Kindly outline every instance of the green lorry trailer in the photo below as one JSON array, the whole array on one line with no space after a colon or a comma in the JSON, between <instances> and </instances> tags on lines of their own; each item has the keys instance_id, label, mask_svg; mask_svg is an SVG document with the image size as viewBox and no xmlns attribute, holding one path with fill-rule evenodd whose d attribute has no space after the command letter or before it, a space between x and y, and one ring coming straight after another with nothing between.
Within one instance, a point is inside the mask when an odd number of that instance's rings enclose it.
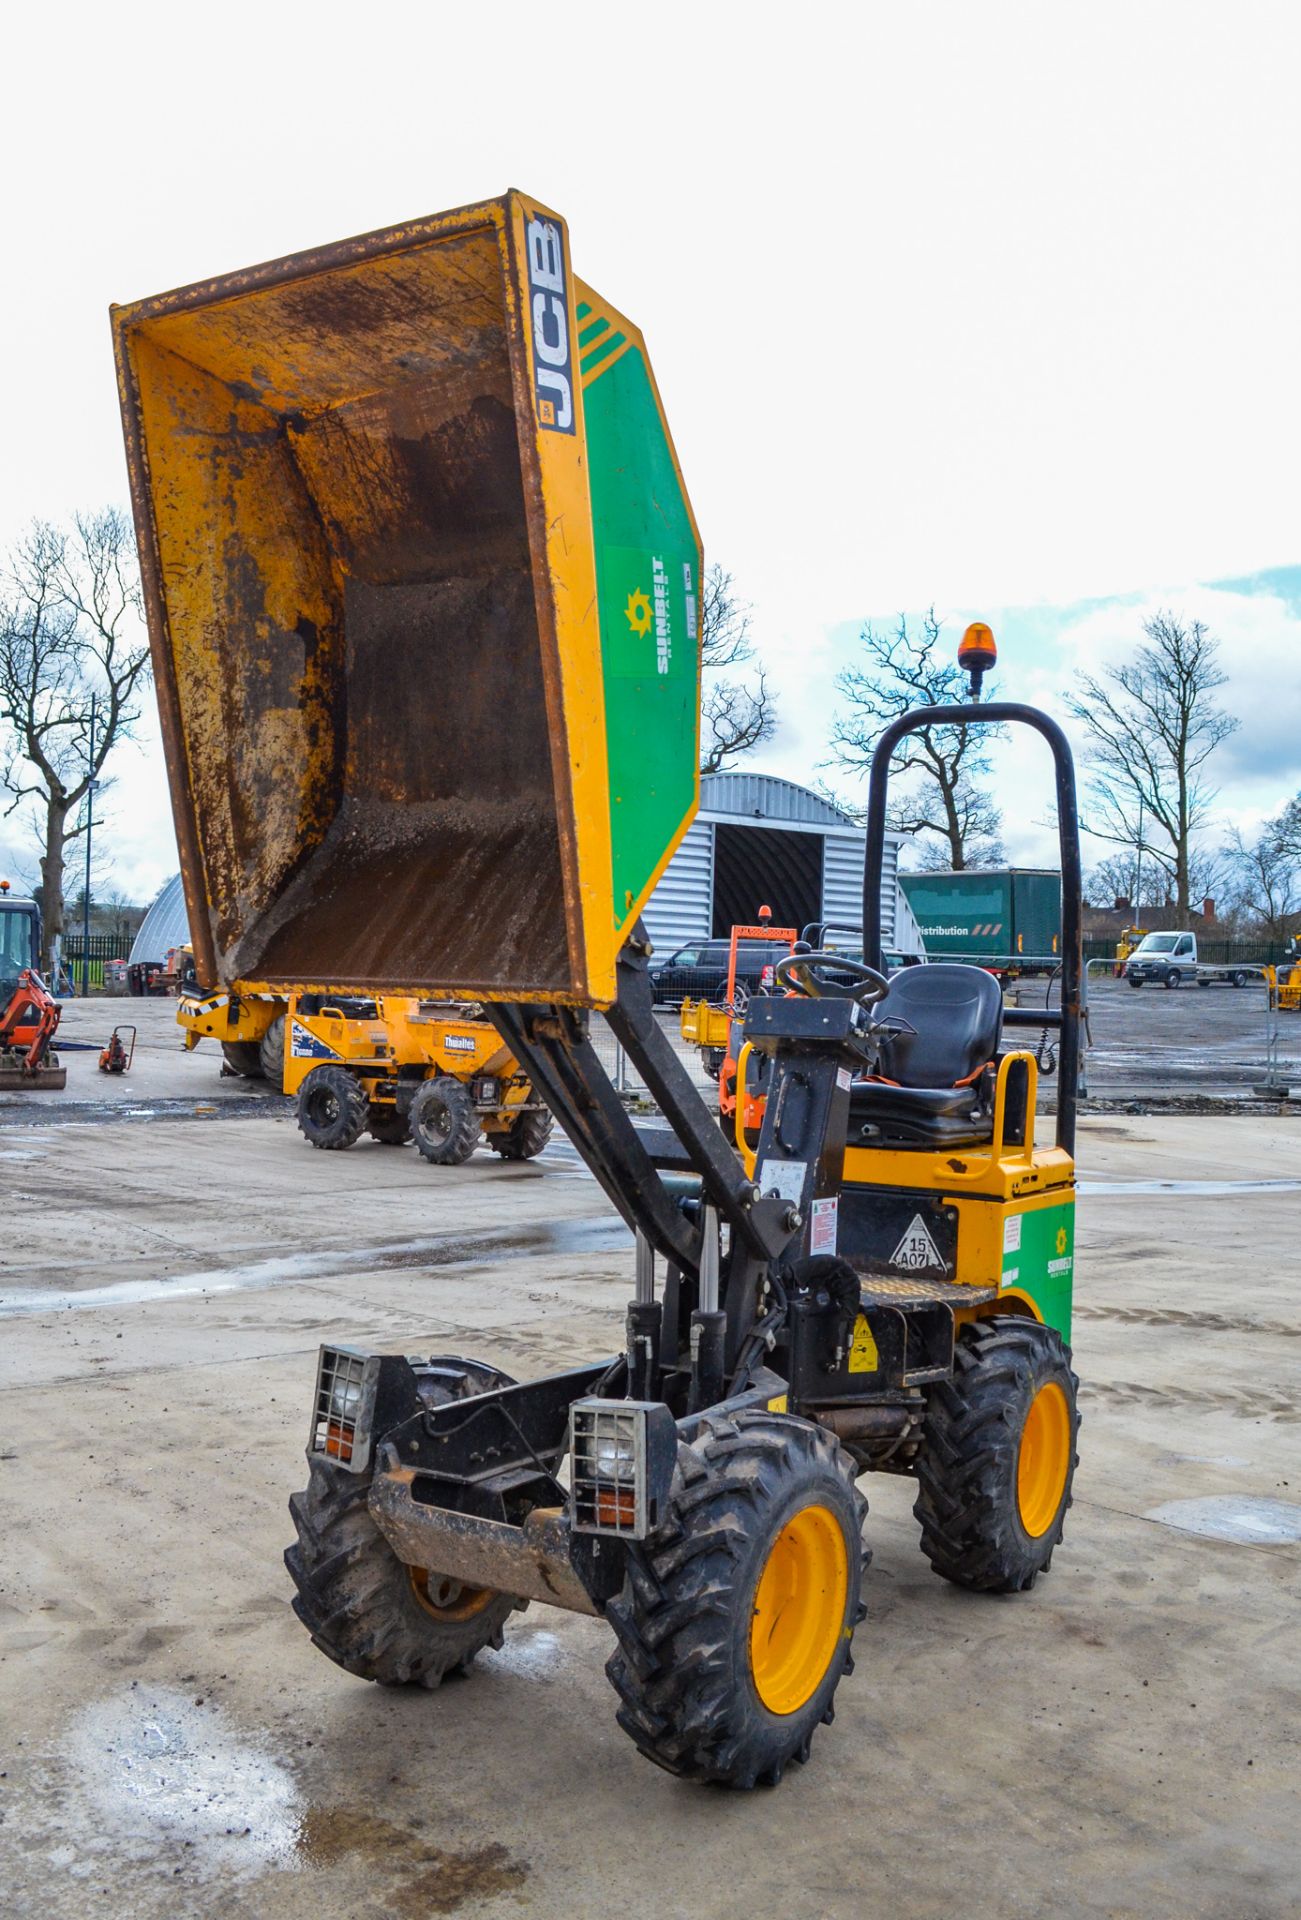
<instances>
[{"instance_id":1,"label":"green lorry trailer","mask_svg":"<svg viewBox=\"0 0 1301 1920\"><path fill-rule=\"evenodd\" d=\"M1002 869L900 873L899 881L920 929L930 960L970 959L1000 971L1031 973L1051 970L1057 963L1061 944L1061 877L1056 870L1006 868Z\"/></svg>"}]
</instances>

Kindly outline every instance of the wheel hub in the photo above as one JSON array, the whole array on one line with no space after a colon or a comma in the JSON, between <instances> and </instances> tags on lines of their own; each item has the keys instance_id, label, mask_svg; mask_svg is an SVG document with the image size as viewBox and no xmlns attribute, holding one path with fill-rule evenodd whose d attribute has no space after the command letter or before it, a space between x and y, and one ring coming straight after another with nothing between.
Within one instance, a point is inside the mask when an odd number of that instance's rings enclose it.
<instances>
[{"instance_id":1,"label":"wheel hub","mask_svg":"<svg viewBox=\"0 0 1301 1920\"><path fill-rule=\"evenodd\" d=\"M432 1573L423 1567L408 1566L407 1570L413 1592L422 1608L438 1620L457 1621L467 1619L482 1610L495 1596L491 1589L465 1585L447 1576Z\"/></svg>"}]
</instances>

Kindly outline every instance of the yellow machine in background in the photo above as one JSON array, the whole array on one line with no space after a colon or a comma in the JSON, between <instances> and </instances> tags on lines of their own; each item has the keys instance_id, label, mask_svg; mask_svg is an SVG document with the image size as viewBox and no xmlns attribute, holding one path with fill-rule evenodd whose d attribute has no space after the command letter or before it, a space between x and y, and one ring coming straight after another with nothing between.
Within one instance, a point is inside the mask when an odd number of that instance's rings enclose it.
<instances>
[{"instance_id":1,"label":"yellow machine in background","mask_svg":"<svg viewBox=\"0 0 1301 1920\"><path fill-rule=\"evenodd\" d=\"M547 1143L552 1127L550 1111L535 1098L527 1076L475 1004L390 995L381 997L280 991L265 985L239 983L231 990L205 994L194 987L182 991L176 1017L191 1051L204 1036L218 1040L228 1066L239 1075L264 1078L276 1089L297 1099L299 1127L312 1145L329 1150L347 1149L366 1132L383 1144L415 1143L422 1156L436 1164L460 1164L469 1158L482 1136L505 1159L533 1158Z\"/></svg>"},{"instance_id":2,"label":"yellow machine in background","mask_svg":"<svg viewBox=\"0 0 1301 1920\"><path fill-rule=\"evenodd\" d=\"M1124 964L1146 936L1146 930L1138 926L1126 926L1121 930L1117 943L1115 957L1114 976L1119 977L1123 972Z\"/></svg>"},{"instance_id":3,"label":"yellow machine in background","mask_svg":"<svg viewBox=\"0 0 1301 1920\"><path fill-rule=\"evenodd\" d=\"M1275 1010L1301 1012L1301 933L1291 935L1288 949L1281 962L1267 966L1264 971L1268 985L1271 1005Z\"/></svg>"},{"instance_id":4,"label":"yellow machine in background","mask_svg":"<svg viewBox=\"0 0 1301 1920\"><path fill-rule=\"evenodd\" d=\"M376 999L305 993L292 996L288 1009L284 1069L285 1092L297 1096L299 1128L312 1146L331 1151L349 1148L366 1132L383 1145L400 1145L412 1139L423 1157L436 1165L456 1165L468 1160L482 1136L505 1159L528 1159L539 1153L550 1138L553 1119L509 1049L475 1004L392 996Z\"/></svg>"},{"instance_id":5,"label":"yellow machine in background","mask_svg":"<svg viewBox=\"0 0 1301 1920\"><path fill-rule=\"evenodd\" d=\"M183 1032L185 1050L194 1050L202 1038L213 1038L220 1044L224 1060L232 1072L247 1078L264 1078L280 1091L285 1091L285 1038L289 996L264 986L238 983L232 989L204 993L194 979L192 952L187 969L181 970L176 1019Z\"/></svg>"}]
</instances>

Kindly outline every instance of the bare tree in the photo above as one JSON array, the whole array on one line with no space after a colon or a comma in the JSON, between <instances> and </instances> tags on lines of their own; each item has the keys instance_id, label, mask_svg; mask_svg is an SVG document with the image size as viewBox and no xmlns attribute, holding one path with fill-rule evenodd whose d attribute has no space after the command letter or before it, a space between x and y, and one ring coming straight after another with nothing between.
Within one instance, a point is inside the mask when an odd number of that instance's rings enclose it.
<instances>
[{"instance_id":1,"label":"bare tree","mask_svg":"<svg viewBox=\"0 0 1301 1920\"><path fill-rule=\"evenodd\" d=\"M64 869L69 847L84 831L83 805L92 786L103 789L102 769L114 748L131 734L140 714L137 695L148 676L149 654L140 623L141 601L133 533L126 517L112 508L76 517L68 530L36 520L0 568L0 727L10 735L0 782L10 796L9 814L29 802L39 845L46 965L52 945L64 928ZM91 733L92 698L95 703L93 747Z\"/></svg>"},{"instance_id":2,"label":"bare tree","mask_svg":"<svg viewBox=\"0 0 1301 1920\"><path fill-rule=\"evenodd\" d=\"M1001 814L982 782L989 772L988 743L995 730L960 725L929 728L908 737L895 752L896 771L921 775L891 806L890 826L918 842L924 866L966 867L1002 863ZM869 770L877 739L891 721L917 706L965 702L968 696L964 671L937 651L941 627L932 608L912 633L903 614L888 634L866 624L860 636L867 664L848 668L837 677L836 687L848 703L848 711L835 715L830 741L838 764L861 775Z\"/></svg>"},{"instance_id":3,"label":"bare tree","mask_svg":"<svg viewBox=\"0 0 1301 1920\"><path fill-rule=\"evenodd\" d=\"M745 666L755 659L756 651L750 632L750 608L736 598L733 576L716 563L705 571L702 596L702 657L701 774L719 772L772 736L777 724L764 670L760 665L752 679L733 678L732 670Z\"/></svg>"},{"instance_id":4,"label":"bare tree","mask_svg":"<svg viewBox=\"0 0 1301 1920\"><path fill-rule=\"evenodd\" d=\"M1088 787L1095 809L1085 831L1116 846L1143 851L1168 878L1175 903L1184 914L1192 911L1196 878L1191 869L1195 836L1213 807L1216 792L1206 784L1203 769L1214 751L1240 724L1214 703L1213 694L1227 679L1217 666L1218 645L1201 622L1186 624L1173 614L1157 613L1143 623L1147 641L1130 664L1106 670L1101 679L1084 673L1077 674L1078 694L1067 699L1068 708L1088 730L1091 773Z\"/></svg>"},{"instance_id":5,"label":"bare tree","mask_svg":"<svg viewBox=\"0 0 1301 1920\"><path fill-rule=\"evenodd\" d=\"M1297 794L1283 809L1277 820L1277 834L1280 845L1301 863L1301 794Z\"/></svg>"},{"instance_id":6,"label":"bare tree","mask_svg":"<svg viewBox=\"0 0 1301 1920\"><path fill-rule=\"evenodd\" d=\"M1134 849L1125 849L1100 862L1088 875L1086 889L1089 904L1096 907L1111 907L1116 900L1125 899L1136 913L1145 905L1156 904L1152 889L1152 883L1156 870L1152 862L1143 867Z\"/></svg>"},{"instance_id":7,"label":"bare tree","mask_svg":"<svg viewBox=\"0 0 1301 1920\"><path fill-rule=\"evenodd\" d=\"M1280 938L1290 931L1301 908L1301 850L1292 834L1289 816L1298 805L1294 801L1281 814L1266 822L1251 842L1237 828L1231 833L1231 858L1235 883L1235 904L1239 911L1263 928L1272 937Z\"/></svg>"}]
</instances>

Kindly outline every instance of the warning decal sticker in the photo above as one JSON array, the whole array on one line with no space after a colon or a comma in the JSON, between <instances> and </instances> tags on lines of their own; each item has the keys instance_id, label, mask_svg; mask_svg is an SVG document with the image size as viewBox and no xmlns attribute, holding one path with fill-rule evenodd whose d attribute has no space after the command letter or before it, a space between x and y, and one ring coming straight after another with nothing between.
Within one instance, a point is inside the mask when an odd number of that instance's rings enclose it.
<instances>
[{"instance_id":1,"label":"warning decal sticker","mask_svg":"<svg viewBox=\"0 0 1301 1920\"><path fill-rule=\"evenodd\" d=\"M945 1263L921 1214L916 1214L892 1254L890 1264L909 1272L936 1271L942 1273L946 1271Z\"/></svg>"},{"instance_id":2,"label":"warning decal sticker","mask_svg":"<svg viewBox=\"0 0 1301 1920\"><path fill-rule=\"evenodd\" d=\"M852 1373L871 1373L879 1370L879 1354L866 1317L861 1313L856 1320L848 1360L848 1371Z\"/></svg>"}]
</instances>

